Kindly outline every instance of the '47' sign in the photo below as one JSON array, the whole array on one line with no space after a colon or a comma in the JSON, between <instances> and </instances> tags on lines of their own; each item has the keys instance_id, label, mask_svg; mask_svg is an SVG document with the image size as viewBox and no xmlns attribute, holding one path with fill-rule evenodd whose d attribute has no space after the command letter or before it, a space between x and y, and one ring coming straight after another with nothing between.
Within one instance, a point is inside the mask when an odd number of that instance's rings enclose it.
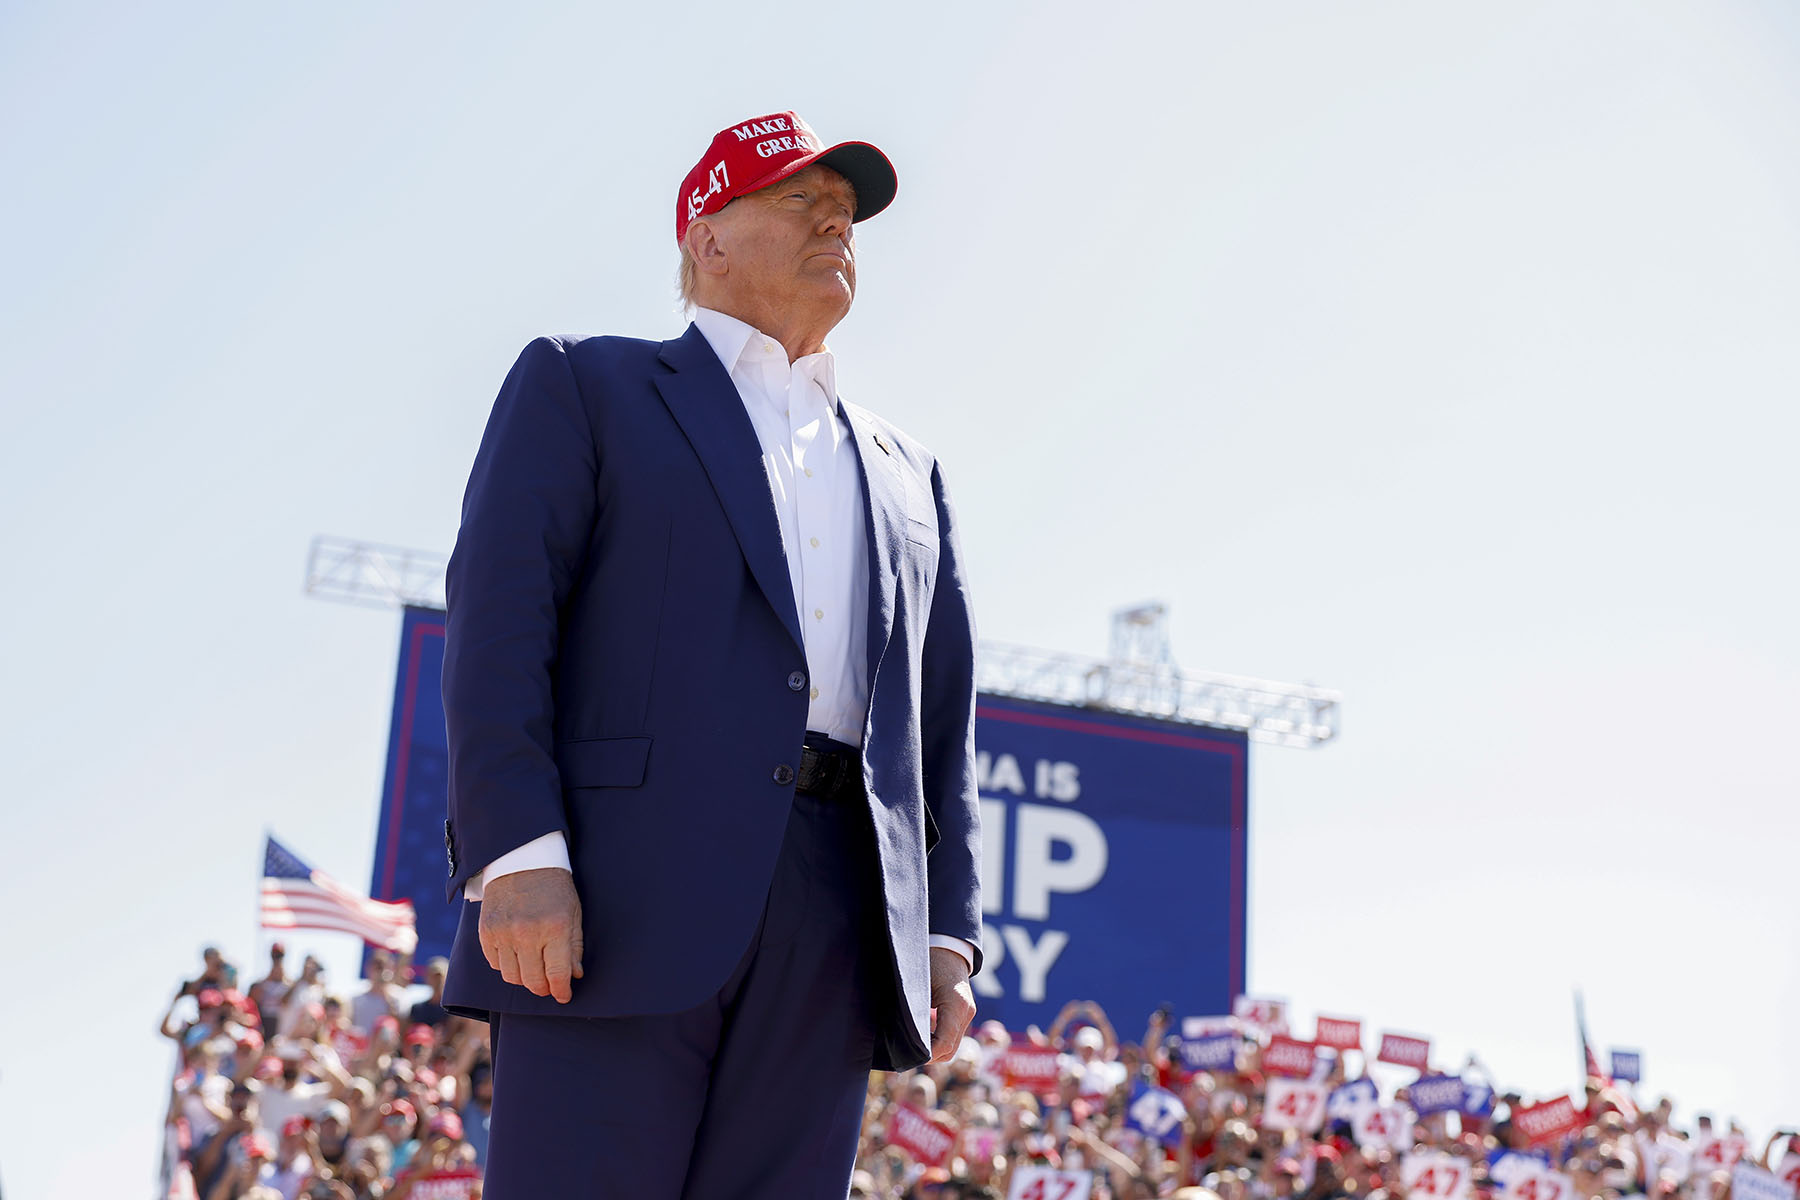
<instances>
[{"instance_id":1,"label":"'47' sign","mask_svg":"<svg viewBox=\"0 0 1800 1200\"><path fill-rule=\"evenodd\" d=\"M1406 1185L1411 1196L1419 1200L1468 1200L1471 1167L1467 1161L1445 1154L1433 1152L1419 1152L1406 1155L1402 1162L1402 1180Z\"/></svg>"},{"instance_id":2,"label":"'47' sign","mask_svg":"<svg viewBox=\"0 0 1800 1200\"><path fill-rule=\"evenodd\" d=\"M1007 1200L1089 1200L1092 1188L1092 1171L1064 1171L1041 1166L1019 1165L1014 1168Z\"/></svg>"}]
</instances>

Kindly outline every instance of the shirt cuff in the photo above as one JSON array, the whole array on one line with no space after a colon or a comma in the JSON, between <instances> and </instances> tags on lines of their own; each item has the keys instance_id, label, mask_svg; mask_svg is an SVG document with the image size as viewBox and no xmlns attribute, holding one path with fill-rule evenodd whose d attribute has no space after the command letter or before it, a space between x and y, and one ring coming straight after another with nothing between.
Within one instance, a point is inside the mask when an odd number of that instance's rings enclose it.
<instances>
[{"instance_id":1,"label":"shirt cuff","mask_svg":"<svg viewBox=\"0 0 1800 1200\"><path fill-rule=\"evenodd\" d=\"M537 838L497 858L482 871L470 877L465 884L464 899L468 901L482 901L485 885L505 875L533 869L554 867L566 870L571 869L566 839L562 831L554 831Z\"/></svg>"},{"instance_id":2,"label":"shirt cuff","mask_svg":"<svg viewBox=\"0 0 1800 1200\"><path fill-rule=\"evenodd\" d=\"M959 954L972 973L974 967L974 948L971 943L964 939L950 935L930 934L928 938L928 945L933 948L944 948Z\"/></svg>"}]
</instances>

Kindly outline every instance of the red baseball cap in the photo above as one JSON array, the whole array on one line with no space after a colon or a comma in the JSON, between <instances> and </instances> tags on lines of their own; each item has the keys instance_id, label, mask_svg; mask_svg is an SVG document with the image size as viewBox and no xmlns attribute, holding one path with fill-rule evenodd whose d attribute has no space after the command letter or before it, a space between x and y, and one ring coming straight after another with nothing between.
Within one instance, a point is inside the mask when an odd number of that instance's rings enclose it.
<instances>
[{"instance_id":1,"label":"red baseball cap","mask_svg":"<svg viewBox=\"0 0 1800 1200\"><path fill-rule=\"evenodd\" d=\"M444 1110L435 1114L428 1123L429 1133L459 1140L463 1137L463 1126L459 1116L454 1111Z\"/></svg>"},{"instance_id":2,"label":"red baseball cap","mask_svg":"<svg viewBox=\"0 0 1800 1200\"><path fill-rule=\"evenodd\" d=\"M406 1032L405 1041L408 1046L417 1045L434 1045L436 1040L434 1029L429 1025L421 1023L410 1026Z\"/></svg>"},{"instance_id":3,"label":"red baseball cap","mask_svg":"<svg viewBox=\"0 0 1800 1200\"><path fill-rule=\"evenodd\" d=\"M862 221L882 211L893 201L898 181L891 163L879 149L865 142L842 142L827 148L802 118L791 110L748 119L717 133L705 154L684 179L677 195L675 231L678 244L693 218L718 212L733 199L770 185L817 162L843 174L856 191L856 208L852 221Z\"/></svg>"}]
</instances>

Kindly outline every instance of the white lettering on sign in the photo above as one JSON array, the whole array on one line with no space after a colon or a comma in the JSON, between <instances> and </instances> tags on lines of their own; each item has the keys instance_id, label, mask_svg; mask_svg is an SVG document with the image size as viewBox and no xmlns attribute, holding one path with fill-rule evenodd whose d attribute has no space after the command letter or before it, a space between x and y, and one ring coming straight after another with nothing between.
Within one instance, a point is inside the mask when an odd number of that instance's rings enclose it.
<instances>
[{"instance_id":1,"label":"white lettering on sign","mask_svg":"<svg viewBox=\"0 0 1800 1200\"><path fill-rule=\"evenodd\" d=\"M1080 797L1079 770L1077 765L1071 762L1043 760L1036 761L1035 784L1035 795L1041 799L1052 799L1062 802L1070 802Z\"/></svg>"},{"instance_id":2,"label":"white lettering on sign","mask_svg":"<svg viewBox=\"0 0 1800 1200\"><path fill-rule=\"evenodd\" d=\"M1026 791L1025 781L1016 758L1008 753L994 756L984 751L978 751L976 757L977 790L985 792L1004 791L1023 796Z\"/></svg>"},{"instance_id":3,"label":"white lettering on sign","mask_svg":"<svg viewBox=\"0 0 1800 1200\"><path fill-rule=\"evenodd\" d=\"M970 980L978 995L997 998L1007 994L995 971L1010 957L1019 976L1018 995L1027 1002L1042 1002L1048 995L1047 976L1069 941L1068 932L1060 930L1045 930L1034 943L1030 931L1022 926L1008 924L996 926L983 922L982 931L983 971Z\"/></svg>"},{"instance_id":4,"label":"white lettering on sign","mask_svg":"<svg viewBox=\"0 0 1800 1200\"><path fill-rule=\"evenodd\" d=\"M1004 864L1006 843L1007 805L1001 800L981 800L979 805L982 825L982 846L981 879L984 914L999 914L1003 909Z\"/></svg>"},{"instance_id":5,"label":"white lettering on sign","mask_svg":"<svg viewBox=\"0 0 1800 1200\"><path fill-rule=\"evenodd\" d=\"M1012 915L1027 920L1048 919L1051 893L1071 894L1085 891L1097 884L1105 872L1108 856L1107 841L1098 824L1079 811L1029 804L1019 804L1014 823L1015 844ZM1070 854L1064 858L1053 857L1053 846L1066 846Z\"/></svg>"}]
</instances>

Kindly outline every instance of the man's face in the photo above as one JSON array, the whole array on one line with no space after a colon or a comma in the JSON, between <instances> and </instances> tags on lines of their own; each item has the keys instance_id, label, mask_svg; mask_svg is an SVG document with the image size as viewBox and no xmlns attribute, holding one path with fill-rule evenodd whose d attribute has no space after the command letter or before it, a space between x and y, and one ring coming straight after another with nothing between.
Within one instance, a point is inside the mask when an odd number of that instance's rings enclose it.
<instances>
[{"instance_id":1,"label":"man's face","mask_svg":"<svg viewBox=\"0 0 1800 1200\"><path fill-rule=\"evenodd\" d=\"M812 165L772 185L735 200L722 212L721 233L728 255L728 270L739 288L773 305L836 308L838 318L849 310L856 283L852 219L856 204L854 191L847 179L827 167Z\"/></svg>"}]
</instances>

